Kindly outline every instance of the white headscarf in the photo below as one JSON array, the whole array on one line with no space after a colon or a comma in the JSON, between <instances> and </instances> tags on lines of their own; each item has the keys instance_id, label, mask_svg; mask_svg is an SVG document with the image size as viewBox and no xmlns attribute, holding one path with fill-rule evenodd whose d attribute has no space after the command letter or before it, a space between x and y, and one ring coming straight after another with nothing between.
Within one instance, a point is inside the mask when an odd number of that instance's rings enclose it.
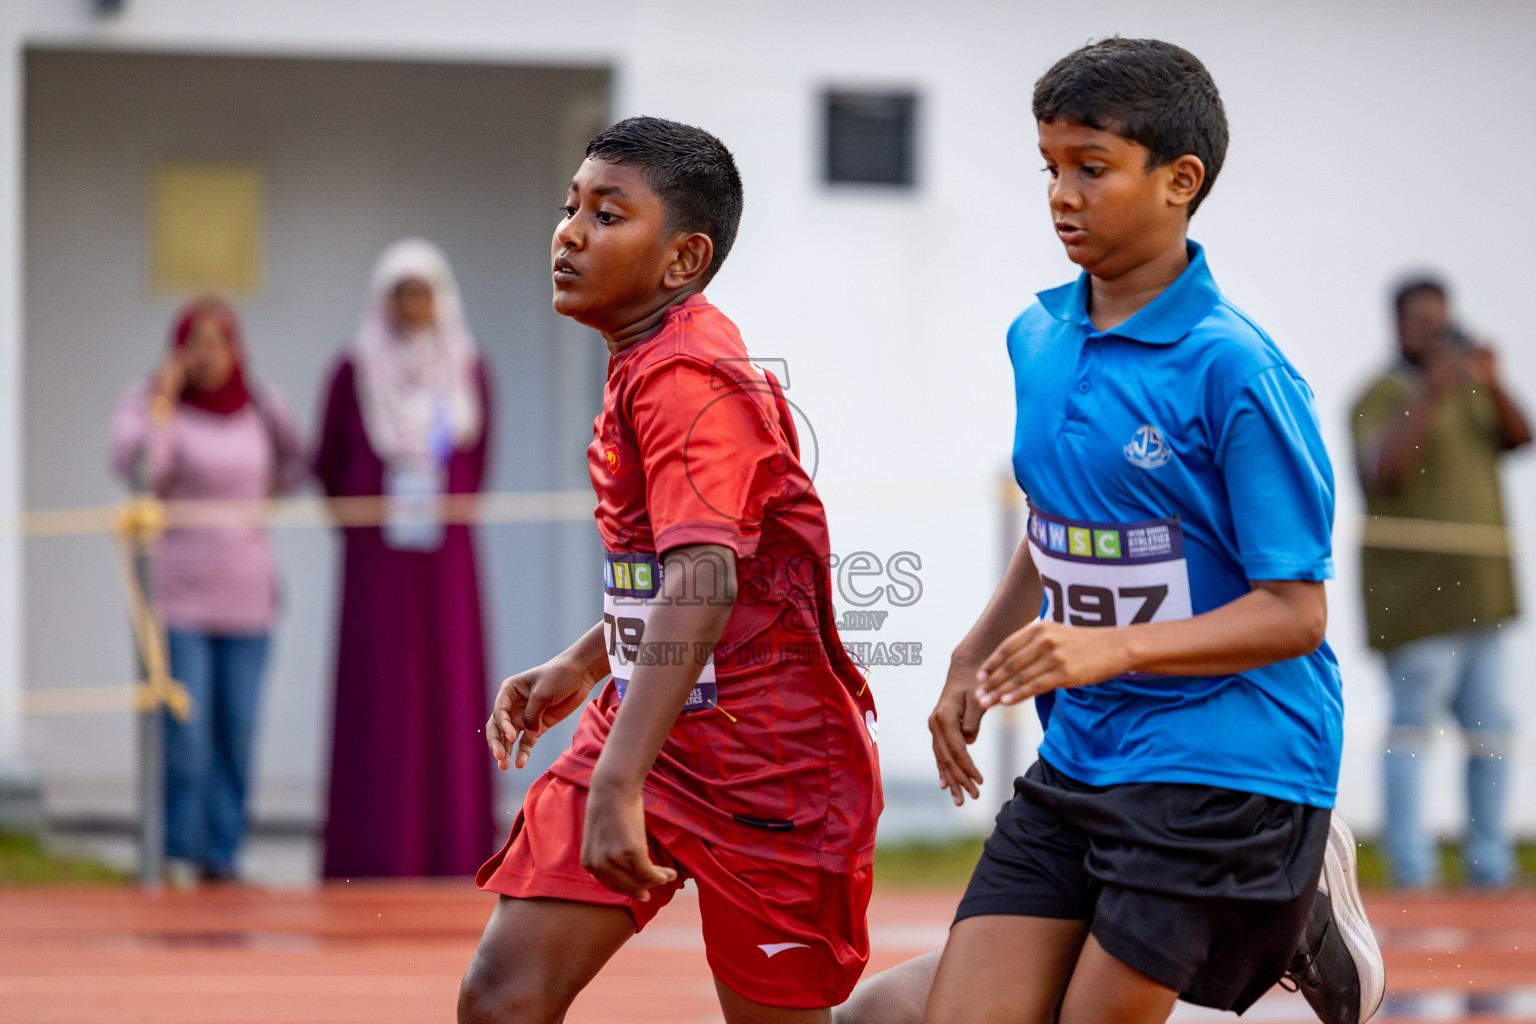
<instances>
[{"instance_id":1,"label":"white headscarf","mask_svg":"<svg viewBox=\"0 0 1536 1024\"><path fill-rule=\"evenodd\" d=\"M354 353L359 404L370 445L383 460L392 465L426 467L445 460L454 448L469 447L479 440L485 419L475 373L478 357L476 346L464 318L457 285L446 257L436 245L421 238L407 238L390 245L380 256L373 274L369 302L359 326ZM411 336L402 335L390 315L396 287L408 279L422 280L433 292L435 327Z\"/></svg>"}]
</instances>

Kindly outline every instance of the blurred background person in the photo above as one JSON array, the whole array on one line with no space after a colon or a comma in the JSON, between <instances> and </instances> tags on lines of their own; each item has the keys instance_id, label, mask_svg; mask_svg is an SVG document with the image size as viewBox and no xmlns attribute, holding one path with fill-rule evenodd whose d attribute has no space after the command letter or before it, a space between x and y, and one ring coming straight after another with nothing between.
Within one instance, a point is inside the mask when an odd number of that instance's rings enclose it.
<instances>
[{"instance_id":1,"label":"blurred background person","mask_svg":"<svg viewBox=\"0 0 1536 1024\"><path fill-rule=\"evenodd\" d=\"M1352 416L1355 456L1368 507L1361 575L1370 645L1383 653L1392 703L1384 767L1386 840L1394 882L1401 887L1424 887L1439 881L1438 853L1422 821L1420 768L1430 750L1436 714L1447 707L1460 725L1466 748L1467 823L1463 850L1468 881L1479 886L1503 886L1512 880L1515 862L1506 817L1512 724L1503 689L1501 626L1518 614L1498 466L1504 453L1528 444L1533 436L1525 416L1503 385L1493 349L1469 340L1452 318L1446 285L1432 276L1402 282L1393 295L1400 358L1357 399Z\"/></svg>"},{"instance_id":2,"label":"blurred background person","mask_svg":"<svg viewBox=\"0 0 1536 1024\"><path fill-rule=\"evenodd\" d=\"M234 881L247 824L246 801L264 666L279 600L272 545L258 509L234 513L228 526L169 529L156 544L151 565L151 600L166 625L170 675L187 687L194 702L191 720L164 717L166 856L190 863L203 881ZM216 298L201 298L187 305L175 319L168 352L150 380L133 383L119 402L111 423L110 454L113 470L137 491L149 491L161 499L259 501L301 483L309 471L294 423L279 396L248 381L239 324L231 307Z\"/></svg>"},{"instance_id":3,"label":"blurred background person","mask_svg":"<svg viewBox=\"0 0 1536 1024\"><path fill-rule=\"evenodd\" d=\"M369 301L353 345L341 358L328 389L316 470L330 496L383 496L385 525L345 528L331 764L323 868L326 877L472 875L494 848L491 765L479 735L489 708L476 554L468 525L443 525L434 515L440 495L478 493L486 470L489 401L483 364L463 315L455 279L441 250L422 239L406 239L384 250L374 271Z\"/></svg>"}]
</instances>

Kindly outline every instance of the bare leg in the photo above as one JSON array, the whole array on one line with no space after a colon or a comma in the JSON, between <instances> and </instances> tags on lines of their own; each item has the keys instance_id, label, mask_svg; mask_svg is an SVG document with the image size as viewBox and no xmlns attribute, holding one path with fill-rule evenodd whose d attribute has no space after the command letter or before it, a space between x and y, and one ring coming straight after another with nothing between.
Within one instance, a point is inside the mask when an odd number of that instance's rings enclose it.
<instances>
[{"instance_id":1,"label":"bare leg","mask_svg":"<svg viewBox=\"0 0 1536 1024\"><path fill-rule=\"evenodd\" d=\"M463 979L458 1004L458 1024L559 1024L573 1000L617 950L635 933L634 919L624 908L552 899L514 899L500 897Z\"/></svg>"},{"instance_id":2,"label":"bare leg","mask_svg":"<svg viewBox=\"0 0 1536 1024\"><path fill-rule=\"evenodd\" d=\"M1004 915L989 915L961 919L951 930L933 983L924 1018L928 1024L1052 1024L1088 933L1087 921ZM1094 1024L1114 1019L1107 1016Z\"/></svg>"},{"instance_id":3,"label":"bare leg","mask_svg":"<svg viewBox=\"0 0 1536 1024\"><path fill-rule=\"evenodd\" d=\"M943 950L935 950L904 962L860 982L848 1001L833 1010L833 1024L922 1024L924 1012Z\"/></svg>"},{"instance_id":4,"label":"bare leg","mask_svg":"<svg viewBox=\"0 0 1536 1024\"><path fill-rule=\"evenodd\" d=\"M726 1024L832 1024L830 1008L812 1009L797 1009L769 1006L753 1002L736 993L716 977L715 985Z\"/></svg>"},{"instance_id":5,"label":"bare leg","mask_svg":"<svg viewBox=\"0 0 1536 1024\"><path fill-rule=\"evenodd\" d=\"M1079 956L1061 1007L1060 1024L1100 1024L1109 1020L1122 1024L1164 1024L1171 1013L1178 994L1173 990L1159 984L1107 953L1094 937L1089 936Z\"/></svg>"}]
</instances>

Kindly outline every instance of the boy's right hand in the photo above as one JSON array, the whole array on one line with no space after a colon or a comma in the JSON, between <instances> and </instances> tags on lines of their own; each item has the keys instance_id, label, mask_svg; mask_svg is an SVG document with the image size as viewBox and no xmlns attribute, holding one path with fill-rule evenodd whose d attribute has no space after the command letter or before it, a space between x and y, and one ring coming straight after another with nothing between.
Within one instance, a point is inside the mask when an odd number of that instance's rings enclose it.
<instances>
[{"instance_id":1,"label":"boy's right hand","mask_svg":"<svg viewBox=\"0 0 1536 1024\"><path fill-rule=\"evenodd\" d=\"M544 730L567 717L583 704L596 681L582 668L563 658L556 658L545 664L507 678L501 685L486 727L486 737L491 751L502 771L511 766L523 768L535 743Z\"/></svg>"},{"instance_id":2,"label":"boy's right hand","mask_svg":"<svg viewBox=\"0 0 1536 1024\"><path fill-rule=\"evenodd\" d=\"M952 661L945 684L936 706L928 720L941 788L948 790L956 806L962 805L967 794L978 800L984 779L967 749L977 738L981 719L985 712L976 696L975 667L968 662Z\"/></svg>"}]
</instances>

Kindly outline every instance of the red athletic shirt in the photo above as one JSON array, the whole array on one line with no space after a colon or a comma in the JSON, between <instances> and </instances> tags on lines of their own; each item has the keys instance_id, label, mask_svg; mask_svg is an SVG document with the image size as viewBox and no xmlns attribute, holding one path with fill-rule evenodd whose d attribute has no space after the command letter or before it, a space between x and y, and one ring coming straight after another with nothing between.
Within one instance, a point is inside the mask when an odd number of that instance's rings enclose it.
<instances>
[{"instance_id":1,"label":"red athletic shirt","mask_svg":"<svg viewBox=\"0 0 1536 1024\"><path fill-rule=\"evenodd\" d=\"M717 647L646 653L709 662L645 782L646 811L728 848L782 862L843 873L869 865L882 798L875 741L875 711L864 673L845 652L834 625L828 565L830 551L825 512L798 455L800 444L778 380L752 362L734 324L700 295L669 309L660 330L610 359L603 404L587 454L605 552L605 636L614 677L585 708L571 748L552 765L554 775L587 786L638 655L648 597L660 591L659 556L681 546L707 544L729 547L737 556L738 596Z\"/></svg>"}]
</instances>

